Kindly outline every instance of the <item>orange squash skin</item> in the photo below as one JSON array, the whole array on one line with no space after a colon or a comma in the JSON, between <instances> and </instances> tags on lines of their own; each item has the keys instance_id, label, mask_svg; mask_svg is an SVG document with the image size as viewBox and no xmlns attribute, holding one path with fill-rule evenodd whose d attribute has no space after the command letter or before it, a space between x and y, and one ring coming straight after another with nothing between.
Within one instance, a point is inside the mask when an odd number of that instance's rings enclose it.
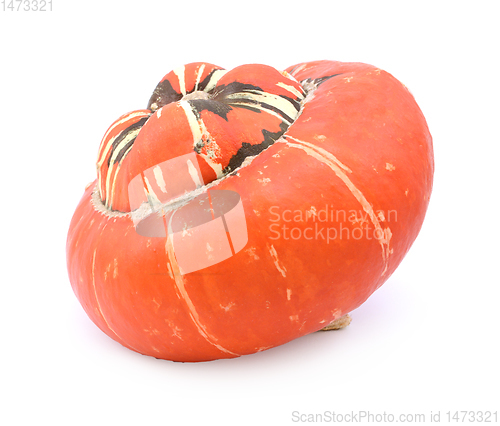
<instances>
[{"instance_id":1,"label":"orange squash skin","mask_svg":"<svg viewBox=\"0 0 500 426\"><path fill-rule=\"evenodd\" d=\"M298 116L281 137L246 164L211 184L212 189L234 191L241 196L249 240L242 250L225 260L209 267L185 274L180 272L167 237L145 237L137 234L123 195L122 211L110 211L100 202L98 180L87 188L71 220L67 242L67 264L72 288L89 317L107 335L129 349L158 358L188 362L238 357L274 347L320 329L359 306L389 278L409 250L422 225L431 193L434 167L431 136L424 117L410 92L390 74L367 64L319 61L295 65L285 70L299 82L330 76L309 92ZM361 212L359 220L319 221L318 211ZM342 224L344 238L326 239L328 228L338 229ZM155 163L153 148L148 154L146 169ZM285 239L282 226L297 229ZM140 164L140 156L135 154L134 147L128 156ZM292 218L302 212L302 221ZM116 191L126 192L126 186Z\"/></svg>"}]
</instances>

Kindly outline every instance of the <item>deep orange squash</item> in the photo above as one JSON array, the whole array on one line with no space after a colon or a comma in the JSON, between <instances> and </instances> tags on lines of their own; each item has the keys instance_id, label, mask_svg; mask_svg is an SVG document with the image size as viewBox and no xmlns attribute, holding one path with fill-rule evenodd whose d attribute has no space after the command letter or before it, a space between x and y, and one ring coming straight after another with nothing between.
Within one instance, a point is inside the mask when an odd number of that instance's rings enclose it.
<instances>
[{"instance_id":1,"label":"deep orange squash","mask_svg":"<svg viewBox=\"0 0 500 426\"><path fill-rule=\"evenodd\" d=\"M67 242L67 262L72 288L91 320L112 339L139 353L176 361L201 361L235 357L271 348L320 329L361 305L393 272L408 251L421 228L431 192L434 166L432 140L424 117L410 92L389 73L367 64L320 61L299 64L281 72L265 65L246 65L227 71L208 63L192 63L166 74L155 90L146 108L123 115L106 131L97 156L97 180L87 188L71 222Z\"/></svg>"}]
</instances>

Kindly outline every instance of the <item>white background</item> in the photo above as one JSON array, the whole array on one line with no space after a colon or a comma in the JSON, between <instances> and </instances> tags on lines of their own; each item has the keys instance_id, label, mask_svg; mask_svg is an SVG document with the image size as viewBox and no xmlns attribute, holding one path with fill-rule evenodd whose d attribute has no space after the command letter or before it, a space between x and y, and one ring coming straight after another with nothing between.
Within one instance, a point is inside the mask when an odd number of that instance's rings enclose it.
<instances>
[{"instance_id":1,"label":"white background","mask_svg":"<svg viewBox=\"0 0 500 426\"><path fill-rule=\"evenodd\" d=\"M0 118L2 194L1 198L2 234L0 313L1 335L1 388L0 425L281 425L296 424L292 413L354 412L421 414L440 413L443 424L448 410L499 410L499 208L499 40L497 1L371 2L326 1L286 2L256 1L225 3L214 1L85 1L53 0L53 12L0 12ZM105 336L86 316L71 289L66 270L65 241L70 219L87 183L95 179L95 159L100 140L109 125L124 112L145 107L153 88L162 76L176 66L195 61L208 61L228 68L257 61L281 69L299 62L318 59L367 62L389 71L410 89L426 116L434 141L436 168L434 192L422 232L396 273L362 306L352 313L353 323L344 331L312 334L277 348L237 359L194 364L161 361L131 352Z\"/></svg>"}]
</instances>

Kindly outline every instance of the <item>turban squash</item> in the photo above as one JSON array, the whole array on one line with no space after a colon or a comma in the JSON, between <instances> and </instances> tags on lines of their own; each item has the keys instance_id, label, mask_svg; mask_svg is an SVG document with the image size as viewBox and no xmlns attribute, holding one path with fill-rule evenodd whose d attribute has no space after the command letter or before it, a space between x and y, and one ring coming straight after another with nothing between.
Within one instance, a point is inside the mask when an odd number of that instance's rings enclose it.
<instances>
[{"instance_id":1,"label":"turban squash","mask_svg":"<svg viewBox=\"0 0 500 426\"><path fill-rule=\"evenodd\" d=\"M97 155L97 179L87 187L71 221L67 242L67 262L72 288L89 317L107 335L131 350L158 358L191 362L237 357L271 348L334 323L362 304L390 276L406 254L421 228L431 192L434 167L432 141L424 116L407 88L388 73L368 64L320 61L297 64L282 72L261 64L244 65L229 71L208 63L190 63L167 74L156 87L146 108L122 115L105 133Z\"/></svg>"}]
</instances>

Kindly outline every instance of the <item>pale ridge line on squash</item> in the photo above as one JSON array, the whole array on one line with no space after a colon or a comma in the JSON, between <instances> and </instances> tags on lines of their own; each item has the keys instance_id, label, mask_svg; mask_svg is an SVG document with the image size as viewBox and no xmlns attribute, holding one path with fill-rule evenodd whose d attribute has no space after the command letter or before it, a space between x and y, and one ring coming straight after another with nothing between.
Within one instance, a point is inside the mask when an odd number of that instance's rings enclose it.
<instances>
[{"instance_id":1,"label":"pale ridge line on squash","mask_svg":"<svg viewBox=\"0 0 500 426\"><path fill-rule=\"evenodd\" d=\"M103 311L98 298L97 293L95 281L95 263L97 248L93 251L92 261L92 265L91 269L92 277L92 285L97 306L98 309L101 316L109 330L119 339L121 343L130 348L138 352L140 352L135 348L128 343L126 345L124 340L111 326L104 315ZM102 236L102 234L107 225L106 223L102 228L100 236Z\"/></svg>"},{"instance_id":2,"label":"pale ridge line on squash","mask_svg":"<svg viewBox=\"0 0 500 426\"><path fill-rule=\"evenodd\" d=\"M332 161L334 161L337 166L349 173L352 173L352 170L345 165L341 162L331 153L323 148L320 147L314 144L304 141L299 140L291 136L284 134L285 139L289 138L310 148L327 157Z\"/></svg>"},{"instance_id":3,"label":"pale ridge line on squash","mask_svg":"<svg viewBox=\"0 0 500 426\"><path fill-rule=\"evenodd\" d=\"M113 332L117 337L119 337L115 330L111 327L103 313L102 310L97 294L97 292L95 282L95 264L97 248L93 251L92 262L91 272L92 278L92 285L94 293L94 295L99 313L104 321L109 330ZM103 231L106 226L106 224L103 228Z\"/></svg>"},{"instance_id":4,"label":"pale ridge line on squash","mask_svg":"<svg viewBox=\"0 0 500 426\"><path fill-rule=\"evenodd\" d=\"M112 172L110 175L110 169L108 169L107 179L106 186L107 184L106 190L106 194L107 196L106 201L106 205L110 208L112 208L112 202L114 199L115 189L117 177L121 167L121 161L118 163L113 163L112 167L111 168ZM109 182L111 174L113 175L113 181ZM109 184L110 183L112 188L108 188Z\"/></svg>"},{"instance_id":5,"label":"pale ridge line on squash","mask_svg":"<svg viewBox=\"0 0 500 426\"><path fill-rule=\"evenodd\" d=\"M117 158L131 141L137 137L142 127L140 127L126 133L125 137L123 139L114 149L112 154L111 155L110 159L110 163L115 163Z\"/></svg>"},{"instance_id":6,"label":"pale ridge line on squash","mask_svg":"<svg viewBox=\"0 0 500 426\"><path fill-rule=\"evenodd\" d=\"M182 95L186 95L185 73L185 66L181 66L173 70L173 73L177 76L179 83L180 90L182 94Z\"/></svg>"},{"instance_id":7,"label":"pale ridge line on squash","mask_svg":"<svg viewBox=\"0 0 500 426\"><path fill-rule=\"evenodd\" d=\"M151 184L146 176L144 176L144 182L146 186L145 190L145 194L148 199L149 203L155 206L161 205L161 202L159 198L155 192Z\"/></svg>"},{"instance_id":8,"label":"pale ridge line on squash","mask_svg":"<svg viewBox=\"0 0 500 426\"><path fill-rule=\"evenodd\" d=\"M270 253L274 263L277 269L284 278L286 278L286 271L287 271L286 267L282 264L280 266L280 262L278 258L277 252L273 245L271 243L270 247L268 244L268 249Z\"/></svg>"},{"instance_id":9,"label":"pale ridge line on squash","mask_svg":"<svg viewBox=\"0 0 500 426\"><path fill-rule=\"evenodd\" d=\"M288 135L284 135L285 143L289 146L301 149L311 156L317 159L331 168L334 172L343 182L361 205L363 209L368 215L377 232L374 235L381 246L384 266L381 276L385 275L388 265L389 256L392 251L389 246L392 233L389 227L382 229L379 221L371 205L360 190L352 182L342 169L350 172L352 171L342 164L333 154L326 150L308 142L303 141ZM289 142L285 139L290 139L297 143ZM278 142L284 142L280 140Z\"/></svg>"},{"instance_id":10,"label":"pale ridge line on squash","mask_svg":"<svg viewBox=\"0 0 500 426\"><path fill-rule=\"evenodd\" d=\"M199 141L203 141L203 136L208 140L210 139L212 143L216 144L216 141L212 137L206 128L205 124L202 119L198 119L193 111L191 106L188 101L181 100L179 104L183 110L188 121L189 126L193 137L193 147L194 149ZM217 177L220 178L223 174L222 168L221 164L215 161L208 155L203 154L199 154L206 161L208 166L212 168Z\"/></svg>"},{"instance_id":11,"label":"pale ridge line on squash","mask_svg":"<svg viewBox=\"0 0 500 426\"><path fill-rule=\"evenodd\" d=\"M199 333L204 337L206 341L221 351L228 354L236 356L240 356L240 355L230 351L217 343L217 338L209 333L204 325L201 321L194 305L187 292L182 274L176 258L172 238L172 221L174 214L172 214L169 220L166 245L166 251L176 286L178 295L183 299L187 306L189 311L189 314Z\"/></svg>"},{"instance_id":12,"label":"pale ridge line on squash","mask_svg":"<svg viewBox=\"0 0 500 426\"><path fill-rule=\"evenodd\" d=\"M243 105L254 106L253 102L249 104L245 104L245 100L254 101L257 105L261 105L263 108L267 108L263 104L270 105L289 117L293 120L298 112L291 101L280 95L277 95L263 91L258 90L254 90L250 92L239 92L227 95L224 97L229 100L225 102L230 105L241 100ZM299 96L301 100L304 96Z\"/></svg>"},{"instance_id":13,"label":"pale ridge line on squash","mask_svg":"<svg viewBox=\"0 0 500 426\"><path fill-rule=\"evenodd\" d=\"M111 125L102 139L101 144L105 141L108 136L110 132L120 125L131 119L141 116L147 116L148 114L143 111L134 111L136 112L128 113L124 114L121 119L117 120L114 124ZM97 164L97 167L100 168L104 162L105 159L114 141L119 134L109 140L105 146L102 146Z\"/></svg>"},{"instance_id":14,"label":"pale ridge line on squash","mask_svg":"<svg viewBox=\"0 0 500 426\"><path fill-rule=\"evenodd\" d=\"M106 195L106 203L109 207L113 207L110 202L114 199L115 188L117 176L123 159L125 156L123 155L121 160L116 164L116 158L120 153L126 146L132 140L136 138L142 128L139 128L127 133L123 140L116 148L113 152L110 158L111 160L110 162L111 166L107 171L105 187ZM129 146L126 152L130 151L133 146ZM112 174L113 176L112 181L111 178Z\"/></svg>"},{"instance_id":15,"label":"pale ridge line on squash","mask_svg":"<svg viewBox=\"0 0 500 426\"><path fill-rule=\"evenodd\" d=\"M221 69L215 69L217 70L213 71L212 75L209 81L203 91L208 92L209 92L213 89L214 89L218 82L228 71L229 70Z\"/></svg>"},{"instance_id":16,"label":"pale ridge line on squash","mask_svg":"<svg viewBox=\"0 0 500 426\"><path fill-rule=\"evenodd\" d=\"M143 111L137 111L125 114L110 127L102 139L98 154L97 168L100 196L106 195L106 205L109 205L110 191L110 174L115 164L110 162L110 166L106 172L106 179L104 183L101 178L101 168L117 137L119 137L122 133L122 131L107 141L106 145L103 145L104 142L112 130L113 130L118 126L125 123L137 117L145 117L149 115ZM115 159L118 154L116 151L112 155ZM140 129L133 133L136 137ZM123 149L127 144L122 144ZM127 154L130 149L132 147L128 147ZM128 143L131 140L126 138Z\"/></svg>"},{"instance_id":17,"label":"pale ridge line on squash","mask_svg":"<svg viewBox=\"0 0 500 426\"><path fill-rule=\"evenodd\" d=\"M198 175L198 171L189 158L186 162L188 167L188 172L196 187L197 188L202 187L204 183L200 180L200 176Z\"/></svg>"},{"instance_id":18,"label":"pale ridge line on squash","mask_svg":"<svg viewBox=\"0 0 500 426\"><path fill-rule=\"evenodd\" d=\"M282 82L278 82L276 85L279 87L283 88L289 92L293 94L298 98L303 98L305 97L304 93L302 93L297 89L294 87L290 85L288 85Z\"/></svg>"},{"instance_id":19,"label":"pale ridge line on squash","mask_svg":"<svg viewBox=\"0 0 500 426\"><path fill-rule=\"evenodd\" d=\"M308 64L306 62L301 64L296 67L290 72L290 76L291 75L295 77L296 74L306 68Z\"/></svg>"},{"instance_id":20,"label":"pale ridge line on squash","mask_svg":"<svg viewBox=\"0 0 500 426\"><path fill-rule=\"evenodd\" d=\"M197 120L196 116L192 110L191 106L186 100L182 100L178 102L180 106L183 110L186 116L193 138L193 143L195 144L202 139L202 130L200 125Z\"/></svg>"},{"instance_id":21,"label":"pale ridge line on squash","mask_svg":"<svg viewBox=\"0 0 500 426\"><path fill-rule=\"evenodd\" d=\"M114 196L114 189L116 182L118 171L120 165L115 163L110 167L112 168L108 168L106 179L106 184L105 188L106 192L106 200L105 205L110 209L112 209L112 203ZM110 177L113 173L113 181L110 183ZM108 187L111 183L111 188Z\"/></svg>"},{"instance_id":22,"label":"pale ridge line on squash","mask_svg":"<svg viewBox=\"0 0 500 426\"><path fill-rule=\"evenodd\" d=\"M167 193L166 184L165 179L164 181L163 171L159 165L155 165L153 169L153 173L156 181L156 183L160 189L163 193Z\"/></svg>"},{"instance_id":23,"label":"pale ridge line on squash","mask_svg":"<svg viewBox=\"0 0 500 426\"><path fill-rule=\"evenodd\" d=\"M198 68L197 72L195 86L194 91L198 91L198 87L201 79L201 77L203 73L205 68L205 64L203 64Z\"/></svg>"},{"instance_id":24,"label":"pale ridge line on squash","mask_svg":"<svg viewBox=\"0 0 500 426\"><path fill-rule=\"evenodd\" d=\"M239 106L250 107L269 114L280 119L282 121L289 126L293 123L287 120L279 114L267 108L257 104L250 104L243 102L231 102L227 105L234 106Z\"/></svg>"}]
</instances>

